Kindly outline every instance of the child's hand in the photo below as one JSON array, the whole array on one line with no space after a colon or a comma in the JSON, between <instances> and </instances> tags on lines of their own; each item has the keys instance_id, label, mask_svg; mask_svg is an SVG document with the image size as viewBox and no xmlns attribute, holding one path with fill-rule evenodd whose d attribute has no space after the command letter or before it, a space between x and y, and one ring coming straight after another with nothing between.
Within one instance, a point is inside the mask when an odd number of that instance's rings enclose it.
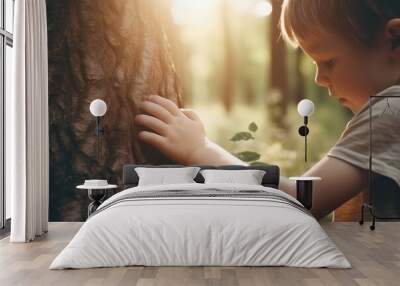
<instances>
[{"instance_id":1,"label":"child's hand","mask_svg":"<svg viewBox=\"0 0 400 286\"><path fill-rule=\"evenodd\" d=\"M202 154L207 144L207 140L203 124L194 111L190 110L179 109L171 100L155 95L150 95L147 100L141 102L138 108L146 114L140 114L135 117L135 122L152 131L143 131L139 132L139 138L145 142L150 144L157 148L166 155L178 162L187 165L200 163L196 156Z\"/></svg>"}]
</instances>

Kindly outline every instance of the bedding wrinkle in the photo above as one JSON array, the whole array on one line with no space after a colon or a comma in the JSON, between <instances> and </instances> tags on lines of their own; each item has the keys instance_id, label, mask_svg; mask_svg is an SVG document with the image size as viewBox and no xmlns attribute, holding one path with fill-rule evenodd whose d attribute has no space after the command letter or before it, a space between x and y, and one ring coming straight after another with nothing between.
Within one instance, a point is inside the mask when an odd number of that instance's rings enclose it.
<instances>
[{"instance_id":1,"label":"bedding wrinkle","mask_svg":"<svg viewBox=\"0 0 400 286\"><path fill-rule=\"evenodd\" d=\"M179 232L175 230L174 232L177 236L178 239L175 239L175 241L167 241L169 240L168 229L168 223L165 227L165 225L163 226L164 238L163 238L166 244L168 243L170 250L171 248L171 253L173 253L175 255L176 261L182 261L184 260L183 253L179 251L182 248L186 246L182 245L181 244L176 242L177 241L180 241L178 242L182 241L182 236L186 235L181 233L183 232ZM173 225L172 225L169 230L171 230L177 226ZM169 258L172 255L166 254Z\"/></svg>"},{"instance_id":2,"label":"bedding wrinkle","mask_svg":"<svg viewBox=\"0 0 400 286\"><path fill-rule=\"evenodd\" d=\"M191 257L194 261L194 263L199 263L200 260L201 262L201 257L198 256L202 254L199 251L200 247L195 236L187 226L185 226L184 229L185 237L182 237L181 240L185 246L184 247L185 251L183 253L184 255L184 259L180 260L179 263L182 264L184 260L185 261Z\"/></svg>"},{"instance_id":3,"label":"bedding wrinkle","mask_svg":"<svg viewBox=\"0 0 400 286\"><path fill-rule=\"evenodd\" d=\"M235 256L238 252L237 253L238 234L240 234L240 232L238 232L238 228L237 224L233 218L233 221L229 223L222 227L223 231L222 232L222 236L223 236L221 240L223 243L223 245L221 249L223 260L224 261L232 261L232 263L236 264L237 262L237 257Z\"/></svg>"},{"instance_id":4,"label":"bedding wrinkle","mask_svg":"<svg viewBox=\"0 0 400 286\"><path fill-rule=\"evenodd\" d=\"M252 261L262 261L270 255L270 242L268 234L266 236L267 230L265 229L270 227L268 226L263 229L258 229L254 231L255 235L248 235L244 241L242 251L246 254L247 260L243 263L246 265Z\"/></svg>"},{"instance_id":5,"label":"bedding wrinkle","mask_svg":"<svg viewBox=\"0 0 400 286\"><path fill-rule=\"evenodd\" d=\"M83 241L84 245L87 243L90 243L90 240L98 241L99 243L96 244L92 249L88 249L85 247L81 247L81 251L88 257L92 256L96 257L97 260L99 265L103 264L108 265L110 261L107 261L107 257L104 255L103 248L103 247L107 245L104 243L104 239L102 234L104 233L104 225L98 225L98 226L95 231L92 223L89 229L90 235L84 237L87 238L87 242Z\"/></svg>"},{"instance_id":6,"label":"bedding wrinkle","mask_svg":"<svg viewBox=\"0 0 400 286\"><path fill-rule=\"evenodd\" d=\"M299 252L299 263L307 262L312 264L310 265L318 265L319 261L325 261L328 253L333 253L335 247L331 240L323 230L323 234L315 237L315 232L314 228L310 228L308 232L304 234L307 238L307 240ZM338 253L336 253L330 257L330 263L332 264L331 268L340 268L344 266L349 269L352 265L341 255Z\"/></svg>"},{"instance_id":7,"label":"bedding wrinkle","mask_svg":"<svg viewBox=\"0 0 400 286\"><path fill-rule=\"evenodd\" d=\"M248 226L240 222L239 221L236 227L237 229L237 239L235 251L236 255L237 264L239 265L243 264L246 265L251 256L251 249L253 249L255 244L258 240L259 242L260 237L257 238L258 234L255 232ZM244 256L246 258L244 262L240 262L242 261ZM241 214L239 215L243 215L245 214Z\"/></svg>"},{"instance_id":8,"label":"bedding wrinkle","mask_svg":"<svg viewBox=\"0 0 400 286\"><path fill-rule=\"evenodd\" d=\"M140 231L139 233L141 242L146 245L145 249L142 251L143 255L143 259L142 260L145 265L149 264L156 265L160 265L163 257L169 257L171 254L171 245L177 244L183 238L178 235L182 232L177 232L174 225L166 222L163 217L154 218L151 216L147 217L142 217L140 227L139 226ZM176 236L178 238L173 240L171 238ZM162 231L158 230L162 228ZM136 244L139 246L142 244Z\"/></svg>"},{"instance_id":9,"label":"bedding wrinkle","mask_svg":"<svg viewBox=\"0 0 400 286\"><path fill-rule=\"evenodd\" d=\"M141 240L145 240L145 237L148 237L147 241L148 245L152 248L152 253L155 261L152 263L158 263L164 255L168 255L167 244L165 232L165 224L163 224L163 217L158 221L145 221L142 223L147 231L148 235L143 235ZM151 257L146 257L145 261L149 261L151 263ZM149 225L153 225L154 227L149 228ZM174 242L169 242L172 243Z\"/></svg>"},{"instance_id":10,"label":"bedding wrinkle","mask_svg":"<svg viewBox=\"0 0 400 286\"><path fill-rule=\"evenodd\" d=\"M135 230L131 239L132 243L138 251L138 256L133 258L144 264L152 262L148 258L158 254L154 252L154 246L151 242L151 232L147 231L146 222L143 221L139 215L135 217L131 218L132 225L134 226Z\"/></svg>"},{"instance_id":11,"label":"bedding wrinkle","mask_svg":"<svg viewBox=\"0 0 400 286\"><path fill-rule=\"evenodd\" d=\"M215 251L219 248L217 247L212 247L219 241L217 237L218 233L216 230L214 230L213 224L209 223L206 225L205 232L207 233L205 243L208 247L207 248L208 253L209 251L209 255L211 259L211 260L215 261L218 255L219 254ZM202 254L203 257L206 254Z\"/></svg>"},{"instance_id":12,"label":"bedding wrinkle","mask_svg":"<svg viewBox=\"0 0 400 286\"><path fill-rule=\"evenodd\" d=\"M104 264L109 265L119 262L117 261L110 260L110 257L104 254L110 252L116 253L116 256L120 257L123 266L129 261L129 257L126 252L126 249L130 249L126 241L117 235L106 235L109 231L108 227L100 227L95 230L95 234L98 238L98 240L102 242L100 246L99 244L98 251L102 257L98 259L104 259ZM119 232L123 230L125 226L118 221L116 221L114 226L115 228L115 232ZM107 248L107 251L103 251Z\"/></svg>"},{"instance_id":13,"label":"bedding wrinkle","mask_svg":"<svg viewBox=\"0 0 400 286\"><path fill-rule=\"evenodd\" d=\"M309 225L287 224L281 233L281 237L280 239L284 242L281 247L275 248L273 243L270 247L277 251L274 252L274 256L278 265L281 265L283 261L288 261L291 263L297 263L296 261L304 255L307 255L307 253L302 253L301 250L308 242L307 240L308 238ZM279 238L275 241L279 242Z\"/></svg>"}]
</instances>

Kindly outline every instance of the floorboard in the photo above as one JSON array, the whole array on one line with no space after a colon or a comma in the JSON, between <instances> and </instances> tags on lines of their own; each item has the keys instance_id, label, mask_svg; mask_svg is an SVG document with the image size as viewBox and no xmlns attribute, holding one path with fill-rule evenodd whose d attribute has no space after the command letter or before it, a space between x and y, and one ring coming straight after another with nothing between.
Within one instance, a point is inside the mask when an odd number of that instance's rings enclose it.
<instances>
[{"instance_id":1,"label":"floorboard","mask_svg":"<svg viewBox=\"0 0 400 286\"><path fill-rule=\"evenodd\" d=\"M80 227L82 223L49 223L49 233L31 243L9 243L9 238L0 239L0 285L5 286L27 285L31 286L54 285L61 286L86 285L97 285L176 286L185 285L202 286L225 285L229 286L298 285L312 286L317 285L370 285L383 286L400 285L398 278L400 271L400 222L378 222L375 231L369 231L369 223L362 226L355 222L338 222L334 223L324 223L323 227L331 238L344 253L352 264L353 268L348 270L338 269L315 269L280 267L132 267L128 267L74 270L48 270L49 265L58 253L64 248Z\"/></svg>"}]
</instances>

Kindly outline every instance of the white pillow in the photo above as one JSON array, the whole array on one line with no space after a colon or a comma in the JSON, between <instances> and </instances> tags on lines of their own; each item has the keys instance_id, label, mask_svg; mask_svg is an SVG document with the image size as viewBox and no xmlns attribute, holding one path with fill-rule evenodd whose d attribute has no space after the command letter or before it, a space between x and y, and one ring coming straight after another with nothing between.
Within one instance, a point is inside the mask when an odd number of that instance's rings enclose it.
<instances>
[{"instance_id":1,"label":"white pillow","mask_svg":"<svg viewBox=\"0 0 400 286\"><path fill-rule=\"evenodd\" d=\"M237 170L227 170L209 169L201 170L200 172L204 178L206 183L227 183L244 184L257 185L261 185L263 177L266 172L262 170L247 169Z\"/></svg>"},{"instance_id":2,"label":"white pillow","mask_svg":"<svg viewBox=\"0 0 400 286\"><path fill-rule=\"evenodd\" d=\"M169 168L154 168L138 167L134 169L138 175L139 179L138 186L153 185L176 184L191 183L195 183L194 179L200 169L199 167L191 167Z\"/></svg>"}]
</instances>

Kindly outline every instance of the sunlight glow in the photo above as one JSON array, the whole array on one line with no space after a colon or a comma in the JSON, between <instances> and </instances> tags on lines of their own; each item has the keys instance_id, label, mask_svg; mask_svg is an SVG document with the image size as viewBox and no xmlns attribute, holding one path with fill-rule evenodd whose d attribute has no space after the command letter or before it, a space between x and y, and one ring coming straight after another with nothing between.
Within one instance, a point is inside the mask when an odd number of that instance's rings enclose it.
<instances>
[{"instance_id":1,"label":"sunlight glow","mask_svg":"<svg viewBox=\"0 0 400 286\"><path fill-rule=\"evenodd\" d=\"M234 8L240 12L244 14L246 14L260 18L269 16L272 12L272 6L270 2L265 0L255 0L257 1L251 0L231 0L232 3Z\"/></svg>"},{"instance_id":2,"label":"sunlight glow","mask_svg":"<svg viewBox=\"0 0 400 286\"><path fill-rule=\"evenodd\" d=\"M270 2L265 1L262 1L255 3L252 10L253 10L254 15L258 17L265 17L269 16L272 12L272 6Z\"/></svg>"},{"instance_id":3,"label":"sunlight glow","mask_svg":"<svg viewBox=\"0 0 400 286\"><path fill-rule=\"evenodd\" d=\"M212 0L172 0L172 15L175 23L179 25L183 25L194 24L203 22L207 21L212 13L212 11L216 9L216 5L218 1Z\"/></svg>"},{"instance_id":4,"label":"sunlight glow","mask_svg":"<svg viewBox=\"0 0 400 286\"><path fill-rule=\"evenodd\" d=\"M216 12L220 7L221 1L213 0L172 0L172 5L171 10L174 22L178 25L189 25L205 23L209 21L212 17L212 14ZM234 8L242 13L251 15L260 18L269 16L272 11L272 6L270 2L265 0L227 0L230 7Z\"/></svg>"}]
</instances>

